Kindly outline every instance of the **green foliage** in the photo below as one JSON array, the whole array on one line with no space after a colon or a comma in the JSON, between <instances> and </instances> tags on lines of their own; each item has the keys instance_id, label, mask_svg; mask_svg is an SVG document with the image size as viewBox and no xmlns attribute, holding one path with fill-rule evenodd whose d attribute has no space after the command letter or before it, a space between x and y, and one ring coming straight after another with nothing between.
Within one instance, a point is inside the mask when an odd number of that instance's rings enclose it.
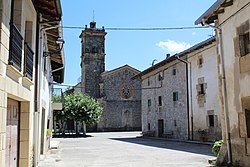
<instances>
[{"instance_id":1,"label":"green foliage","mask_svg":"<svg viewBox=\"0 0 250 167\"><path fill-rule=\"evenodd\" d=\"M47 129L46 136L51 137L52 136L52 132L51 129Z\"/></svg>"},{"instance_id":2,"label":"green foliage","mask_svg":"<svg viewBox=\"0 0 250 167\"><path fill-rule=\"evenodd\" d=\"M54 103L61 102L62 102L62 97L59 95L53 94L52 99Z\"/></svg>"},{"instance_id":3,"label":"green foliage","mask_svg":"<svg viewBox=\"0 0 250 167\"><path fill-rule=\"evenodd\" d=\"M218 140L220 141L216 141L213 145L212 148L212 152L217 156L218 156L220 149L223 143L223 140Z\"/></svg>"},{"instance_id":4,"label":"green foliage","mask_svg":"<svg viewBox=\"0 0 250 167\"><path fill-rule=\"evenodd\" d=\"M99 120L102 112L102 108L98 102L94 99L88 96L84 95L80 93L75 93L65 96L65 100L64 107L63 111L60 116L62 116L65 118L71 119L76 121L83 122L83 120L86 124L91 125L97 123Z\"/></svg>"}]
</instances>

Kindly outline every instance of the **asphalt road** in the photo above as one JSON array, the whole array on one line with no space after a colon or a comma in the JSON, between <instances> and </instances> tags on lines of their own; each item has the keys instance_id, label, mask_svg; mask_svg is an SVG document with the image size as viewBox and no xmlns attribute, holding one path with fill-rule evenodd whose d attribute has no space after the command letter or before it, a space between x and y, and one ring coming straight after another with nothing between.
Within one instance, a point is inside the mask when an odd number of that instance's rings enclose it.
<instances>
[{"instance_id":1,"label":"asphalt road","mask_svg":"<svg viewBox=\"0 0 250 167\"><path fill-rule=\"evenodd\" d=\"M40 162L40 167L204 167L209 166L208 159L213 159L214 157L211 151L211 146L200 144L187 143L162 140L139 138L135 136L139 136L139 132L115 132L110 133L88 133L92 137L80 138L57 138L52 140L60 141L59 149L53 149L48 152L45 159Z\"/></svg>"}]
</instances>

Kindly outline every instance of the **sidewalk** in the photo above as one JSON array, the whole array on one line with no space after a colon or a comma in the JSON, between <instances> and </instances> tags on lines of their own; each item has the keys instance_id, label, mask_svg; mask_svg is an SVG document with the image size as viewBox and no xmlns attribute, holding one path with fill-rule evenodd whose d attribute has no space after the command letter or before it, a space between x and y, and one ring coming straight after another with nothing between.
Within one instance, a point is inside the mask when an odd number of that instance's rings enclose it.
<instances>
[{"instance_id":1,"label":"sidewalk","mask_svg":"<svg viewBox=\"0 0 250 167\"><path fill-rule=\"evenodd\" d=\"M57 140L53 138L50 140L50 149L58 149L60 144L60 141Z\"/></svg>"}]
</instances>

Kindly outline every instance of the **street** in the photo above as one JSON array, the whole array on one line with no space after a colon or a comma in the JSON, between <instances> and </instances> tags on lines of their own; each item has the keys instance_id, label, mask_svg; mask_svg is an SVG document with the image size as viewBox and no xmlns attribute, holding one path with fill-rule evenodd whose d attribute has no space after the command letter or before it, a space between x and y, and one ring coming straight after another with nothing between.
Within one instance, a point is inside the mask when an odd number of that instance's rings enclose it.
<instances>
[{"instance_id":1,"label":"street","mask_svg":"<svg viewBox=\"0 0 250 167\"><path fill-rule=\"evenodd\" d=\"M59 149L53 149L48 152L45 159L40 162L40 167L164 167L204 167L209 166L208 159L215 158L211 152L211 146L208 145L189 143L161 140L138 138L140 134L139 132L108 132L104 133L87 133L91 137L82 138L57 138L52 140L60 141Z\"/></svg>"}]
</instances>

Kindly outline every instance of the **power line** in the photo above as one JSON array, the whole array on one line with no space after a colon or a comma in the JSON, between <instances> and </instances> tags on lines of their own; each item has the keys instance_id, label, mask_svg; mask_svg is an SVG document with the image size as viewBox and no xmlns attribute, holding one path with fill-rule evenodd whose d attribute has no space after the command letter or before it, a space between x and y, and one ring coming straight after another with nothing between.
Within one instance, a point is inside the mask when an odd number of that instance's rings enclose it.
<instances>
[{"instance_id":1,"label":"power line","mask_svg":"<svg viewBox=\"0 0 250 167\"><path fill-rule=\"evenodd\" d=\"M109 27L105 28L105 30L116 31L158 31L175 30L182 30L199 29L205 29L210 27L206 26L193 26L191 27L153 27L145 28L141 27L143 28L123 27ZM85 29L85 27L73 26L63 26L60 28L69 29Z\"/></svg>"}]
</instances>

